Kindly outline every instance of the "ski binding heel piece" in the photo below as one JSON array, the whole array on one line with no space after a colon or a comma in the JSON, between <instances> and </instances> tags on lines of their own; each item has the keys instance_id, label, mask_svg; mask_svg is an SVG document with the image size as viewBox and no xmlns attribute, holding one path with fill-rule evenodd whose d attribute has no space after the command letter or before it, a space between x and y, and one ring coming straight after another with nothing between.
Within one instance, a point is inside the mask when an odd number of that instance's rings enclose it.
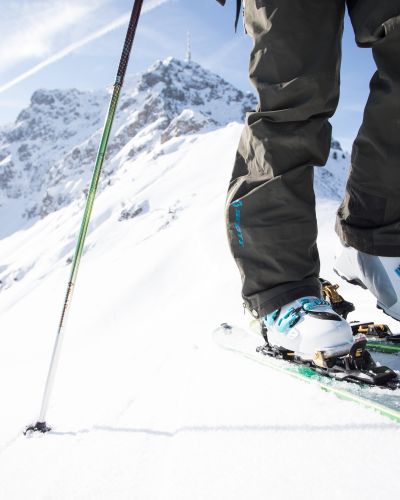
<instances>
[{"instance_id":1,"label":"ski binding heel piece","mask_svg":"<svg viewBox=\"0 0 400 500\"><path fill-rule=\"evenodd\" d=\"M388 325L382 324L376 324L372 322L370 323L352 323L351 326L354 335L362 334L366 336L388 341L395 343L400 343L400 334L398 333L396 334L392 332Z\"/></svg>"}]
</instances>

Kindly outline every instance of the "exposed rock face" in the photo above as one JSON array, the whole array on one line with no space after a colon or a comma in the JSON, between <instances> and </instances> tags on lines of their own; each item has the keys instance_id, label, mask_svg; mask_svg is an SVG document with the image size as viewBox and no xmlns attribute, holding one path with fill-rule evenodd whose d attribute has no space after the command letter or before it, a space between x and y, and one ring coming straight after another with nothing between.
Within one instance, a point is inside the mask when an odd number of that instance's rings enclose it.
<instances>
[{"instance_id":1,"label":"exposed rock face","mask_svg":"<svg viewBox=\"0 0 400 500\"><path fill-rule=\"evenodd\" d=\"M73 89L68 91L52 90L38 90L32 95L30 106L20 113L14 125L5 127L0 132L0 197L17 198L23 197L35 202L35 207L27 203L26 216L45 215L69 198L66 194L54 196L51 190L70 175L72 169L75 175L83 173L85 164L94 156L86 155L83 165L73 153L77 144L86 144L85 138L95 135L101 123L100 106L105 106L107 101L107 93L95 93L83 92ZM74 157L74 165L71 164L71 157Z\"/></svg>"},{"instance_id":2,"label":"exposed rock face","mask_svg":"<svg viewBox=\"0 0 400 500\"><path fill-rule=\"evenodd\" d=\"M0 129L0 203L6 199L26 198L24 214L26 218L42 217L82 196L87 188L97 151L109 97L107 92L86 92L72 90L38 90L32 95L30 106L22 111L14 124ZM121 160L119 154L124 147L129 158L150 151L156 145L176 137L222 126L230 122L243 120L246 111L255 107L256 103L254 96L244 93L194 62L189 63L170 58L164 61L158 61L146 72L138 76L132 85L128 84L121 98L110 141L100 185L101 190L109 181L110 176L118 170Z\"/></svg>"}]
</instances>

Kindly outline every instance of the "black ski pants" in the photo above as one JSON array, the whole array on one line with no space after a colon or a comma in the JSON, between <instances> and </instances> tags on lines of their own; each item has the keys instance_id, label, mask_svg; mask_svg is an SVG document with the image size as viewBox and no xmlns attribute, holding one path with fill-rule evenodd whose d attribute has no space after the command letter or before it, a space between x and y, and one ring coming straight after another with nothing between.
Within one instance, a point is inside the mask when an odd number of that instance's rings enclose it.
<instances>
[{"instance_id":1,"label":"black ski pants","mask_svg":"<svg viewBox=\"0 0 400 500\"><path fill-rule=\"evenodd\" d=\"M248 114L238 149L227 200L227 222L229 242L243 280L243 298L250 308L262 316L303 295L320 295L318 250L316 245L317 231L313 185L313 167L326 164L331 144L331 127L328 119L334 114L338 101L343 23L346 4L350 15L357 43L360 47L371 48L378 69L371 81L369 97L362 125L353 147L351 169L344 200L338 212L336 230L343 242L366 253L384 256L400 256L400 0L245 0L245 27L254 42L250 63L250 78L258 93L259 103L257 110Z\"/></svg>"}]
</instances>

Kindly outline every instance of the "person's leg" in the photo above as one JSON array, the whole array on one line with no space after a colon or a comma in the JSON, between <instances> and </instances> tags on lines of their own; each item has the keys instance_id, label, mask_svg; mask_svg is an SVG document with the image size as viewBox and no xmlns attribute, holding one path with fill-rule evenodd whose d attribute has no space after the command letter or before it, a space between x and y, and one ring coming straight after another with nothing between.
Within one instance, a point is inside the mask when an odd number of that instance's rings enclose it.
<instances>
[{"instance_id":1,"label":"person's leg","mask_svg":"<svg viewBox=\"0 0 400 500\"><path fill-rule=\"evenodd\" d=\"M348 6L358 45L362 47L371 47L377 67L377 71L371 81L369 98L365 110L363 122L353 148L352 157L352 167L347 186L345 198L338 212L336 229L343 243L367 254L389 257L400 257L400 0L347 0Z\"/></svg>"},{"instance_id":2,"label":"person's leg","mask_svg":"<svg viewBox=\"0 0 400 500\"><path fill-rule=\"evenodd\" d=\"M331 127L328 121L336 109L339 92L339 71L345 0L245 0L245 23L247 31L254 41L250 64L250 77L259 95L259 105L257 111L249 113L239 146L227 200L227 222L229 242L243 279L243 297L247 305L260 315L264 315L302 296L320 296L318 251L316 243L317 231L313 185L313 165L325 165L329 153L331 138Z\"/></svg>"}]
</instances>

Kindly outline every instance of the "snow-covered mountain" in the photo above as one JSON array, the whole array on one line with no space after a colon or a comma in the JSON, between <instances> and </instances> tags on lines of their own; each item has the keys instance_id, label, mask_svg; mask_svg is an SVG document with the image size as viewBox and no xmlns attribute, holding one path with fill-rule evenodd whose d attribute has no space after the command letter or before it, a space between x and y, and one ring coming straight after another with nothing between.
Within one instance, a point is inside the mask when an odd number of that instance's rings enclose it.
<instances>
[{"instance_id":1,"label":"snow-covered mountain","mask_svg":"<svg viewBox=\"0 0 400 500\"><path fill-rule=\"evenodd\" d=\"M38 90L32 96L30 106L19 114L15 124L9 126L0 131L0 203L4 204L5 198L23 200L21 207L23 216L27 218L42 217L84 195L95 159L110 92L86 92L71 90ZM194 62L183 62L173 58L155 63L149 70L130 81L122 94L107 153L106 164L101 182L100 189L112 182L111 178L126 161L133 159L142 153L152 153L156 145L161 146L174 137L217 128L236 120L242 120L246 111L255 105L254 97L235 88L217 75L213 74ZM159 146L157 154L163 153Z\"/></svg>"},{"instance_id":2,"label":"snow-covered mountain","mask_svg":"<svg viewBox=\"0 0 400 500\"><path fill-rule=\"evenodd\" d=\"M45 90L41 89L32 94L30 106L21 111L15 123L0 129L0 209L3 213L12 211L14 221L20 216L27 220L42 217L85 195L98 146L110 92L83 92L75 89L67 90ZM119 169L129 161L143 154L156 156L163 153L163 145L173 138L215 129L234 121L242 122L246 111L255 107L256 103L254 96L244 93L194 62L185 62L171 58L155 63L148 71L132 79L122 94L107 154L106 162L100 185L100 190L112 182ZM341 149L340 144L335 141L332 145L331 158L333 162L328 168L317 173L316 182L318 192L329 197L337 197L342 190L348 159Z\"/></svg>"},{"instance_id":3,"label":"snow-covered mountain","mask_svg":"<svg viewBox=\"0 0 400 500\"><path fill-rule=\"evenodd\" d=\"M187 150L199 134L209 133L232 122L243 122L246 111L255 107L256 103L254 96L242 92L196 63L169 58L155 63L147 72L129 79L120 102L99 187L99 193L115 184L116 203L113 209L118 211L118 222L149 212L153 215L157 204L153 196L136 196L164 177L162 164L169 165L171 154L178 149ZM6 238L22 228L31 227L40 221L53 213L62 208L78 213L82 208L93 167L109 98L109 92L85 92L73 90L38 90L32 96L30 106L20 113L15 123L0 130L0 238ZM317 169L315 180L317 195L333 199L340 199L348 167L348 155L343 152L339 143L333 140L329 163L325 169ZM34 256L32 252L2 253L0 248L0 291L13 285L38 266L38 260L51 257ZM187 198L189 193L181 193L180 199L170 203L166 224L182 209L182 198ZM66 263L71 260L74 237L63 232L58 237L69 242L60 254L66 256ZM217 166L220 157L226 152L227 145L221 142L212 161ZM227 151L231 154L236 147L231 145ZM212 168L212 165L202 165L199 169ZM181 179L177 176L177 187Z\"/></svg>"},{"instance_id":4,"label":"snow-covered mountain","mask_svg":"<svg viewBox=\"0 0 400 500\"><path fill-rule=\"evenodd\" d=\"M2 129L0 136L0 399L2 404L0 434L0 499L117 500L262 499L317 499L335 500L361 497L365 500L398 498L398 487L393 478L400 440L399 428L384 417L264 367L219 350L212 341L212 331L223 321L240 324L243 320L240 292L240 278L227 246L223 216L226 190L246 108L254 107L254 100L196 64L167 59L128 83L121 103L87 239L48 416L53 433L28 439L20 434L25 425L35 422L66 288L86 191L109 96L108 92L38 91L14 124ZM338 143L333 142L328 167L316 171L320 250L323 276L331 280L335 237L332 227L349 160ZM381 312L375 311L373 298L365 290L342 283L342 294L358 305L351 318L388 322ZM354 449L362 459L350 462L344 452ZM360 481L360 477L379 477L379 481Z\"/></svg>"}]
</instances>

